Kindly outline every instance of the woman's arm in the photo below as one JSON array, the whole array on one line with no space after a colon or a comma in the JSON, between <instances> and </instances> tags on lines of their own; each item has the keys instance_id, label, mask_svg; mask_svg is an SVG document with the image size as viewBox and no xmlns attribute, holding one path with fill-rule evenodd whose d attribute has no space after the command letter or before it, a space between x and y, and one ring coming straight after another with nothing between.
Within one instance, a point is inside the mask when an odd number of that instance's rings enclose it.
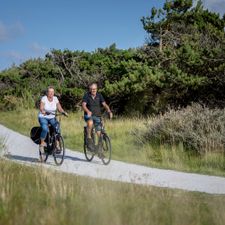
<instances>
[{"instance_id":1,"label":"woman's arm","mask_svg":"<svg viewBox=\"0 0 225 225\"><path fill-rule=\"evenodd\" d=\"M61 106L61 105L58 101L57 106L57 110L62 113L66 113Z\"/></svg>"},{"instance_id":2,"label":"woman's arm","mask_svg":"<svg viewBox=\"0 0 225 225\"><path fill-rule=\"evenodd\" d=\"M41 101L40 104L40 111L44 116L46 113L44 109L44 102Z\"/></svg>"}]
</instances>

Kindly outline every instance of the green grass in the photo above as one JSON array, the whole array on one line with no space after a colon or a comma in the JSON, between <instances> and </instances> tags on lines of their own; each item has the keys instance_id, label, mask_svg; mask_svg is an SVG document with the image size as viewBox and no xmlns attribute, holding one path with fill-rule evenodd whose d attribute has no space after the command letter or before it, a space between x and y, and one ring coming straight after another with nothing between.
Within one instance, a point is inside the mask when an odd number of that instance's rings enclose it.
<instances>
[{"instance_id":1,"label":"green grass","mask_svg":"<svg viewBox=\"0 0 225 225\"><path fill-rule=\"evenodd\" d=\"M66 174L39 167L34 168L21 165L1 159L0 160L0 224L8 225L12 224L23 225L51 225L74 224L87 225L92 224L105 225L146 224L157 225L161 224L186 225L223 225L225 221L224 207L225 203L225 196L216 196L198 193L137 185L98 180Z\"/></svg>"},{"instance_id":2,"label":"green grass","mask_svg":"<svg viewBox=\"0 0 225 225\"><path fill-rule=\"evenodd\" d=\"M209 153L201 157L193 155L184 151L182 145L171 147L163 145L159 146L153 146L145 144L138 140L137 136L133 135L135 130L146 129L144 125L145 121L144 119L136 118L118 118L111 121L106 121L106 128L107 132L111 138L113 150L113 159L135 163L150 166L161 168L174 169L182 171L193 172L215 175L225 176L225 157L220 153ZM61 123L62 129L62 133L64 137L66 146L71 149L79 151L83 151L83 127L85 124L82 117L82 112L75 113L70 113L69 118L63 117ZM28 136L32 126L39 126L37 119L38 110L26 110L20 111L0 112L0 123L10 128Z\"/></svg>"}]
</instances>

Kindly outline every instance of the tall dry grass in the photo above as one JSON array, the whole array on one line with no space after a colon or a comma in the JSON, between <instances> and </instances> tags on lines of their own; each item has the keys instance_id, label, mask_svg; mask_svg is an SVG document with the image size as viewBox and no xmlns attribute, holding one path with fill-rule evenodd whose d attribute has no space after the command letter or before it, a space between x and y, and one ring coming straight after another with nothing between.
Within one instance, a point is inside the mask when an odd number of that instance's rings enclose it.
<instances>
[{"instance_id":1,"label":"tall dry grass","mask_svg":"<svg viewBox=\"0 0 225 225\"><path fill-rule=\"evenodd\" d=\"M78 224L84 225L94 224L103 225L146 224L157 225L161 224L188 225L223 225L225 221L224 207L225 201L225 196L217 196L166 189L105 181L59 173L39 167L35 168L24 166L0 159L0 224L5 225L47 225Z\"/></svg>"},{"instance_id":2,"label":"tall dry grass","mask_svg":"<svg viewBox=\"0 0 225 225\"><path fill-rule=\"evenodd\" d=\"M143 140L152 143L163 144L167 144L171 146L175 145L182 144L186 150L192 150L197 153L204 154L211 152L224 152L225 148L225 109L210 109L197 104L192 105L180 110L171 110L163 115L160 115L154 118L147 122L146 127L146 131L141 134Z\"/></svg>"}]
</instances>

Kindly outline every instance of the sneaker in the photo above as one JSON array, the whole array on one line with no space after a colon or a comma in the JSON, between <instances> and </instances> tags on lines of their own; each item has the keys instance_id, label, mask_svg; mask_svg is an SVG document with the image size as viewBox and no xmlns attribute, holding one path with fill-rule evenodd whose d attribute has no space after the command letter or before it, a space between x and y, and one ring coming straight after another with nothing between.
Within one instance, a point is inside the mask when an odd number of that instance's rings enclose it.
<instances>
[{"instance_id":1,"label":"sneaker","mask_svg":"<svg viewBox=\"0 0 225 225\"><path fill-rule=\"evenodd\" d=\"M56 148L56 154L60 154L62 151L60 147L59 141L57 141Z\"/></svg>"},{"instance_id":2,"label":"sneaker","mask_svg":"<svg viewBox=\"0 0 225 225\"><path fill-rule=\"evenodd\" d=\"M98 150L98 156L100 159L105 158L104 154L103 153L103 148L101 144L98 144L97 148Z\"/></svg>"},{"instance_id":3,"label":"sneaker","mask_svg":"<svg viewBox=\"0 0 225 225\"><path fill-rule=\"evenodd\" d=\"M43 145L39 145L40 161L40 162L44 162L44 158L43 158L45 153L44 146Z\"/></svg>"},{"instance_id":4,"label":"sneaker","mask_svg":"<svg viewBox=\"0 0 225 225\"><path fill-rule=\"evenodd\" d=\"M62 150L60 148L56 148L55 154L56 153L57 154L61 154Z\"/></svg>"},{"instance_id":5,"label":"sneaker","mask_svg":"<svg viewBox=\"0 0 225 225\"><path fill-rule=\"evenodd\" d=\"M106 156L102 153L104 152L98 152L98 156L100 159L104 159L105 157Z\"/></svg>"},{"instance_id":6,"label":"sneaker","mask_svg":"<svg viewBox=\"0 0 225 225\"><path fill-rule=\"evenodd\" d=\"M95 147L93 143L93 140L91 138L87 138L87 146L89 151L94 152L95 151Z\"/></svg>"},{"instance_id":7,"label":"sneaker","mask_svg":"<svg viewBox=\"0 0 225 225\"><path fill-rule=\"evenodd\" d=\"M45 154L44 146L43 145L39 145L39 150L41 154Z\"/></svg>"}]
</instances>

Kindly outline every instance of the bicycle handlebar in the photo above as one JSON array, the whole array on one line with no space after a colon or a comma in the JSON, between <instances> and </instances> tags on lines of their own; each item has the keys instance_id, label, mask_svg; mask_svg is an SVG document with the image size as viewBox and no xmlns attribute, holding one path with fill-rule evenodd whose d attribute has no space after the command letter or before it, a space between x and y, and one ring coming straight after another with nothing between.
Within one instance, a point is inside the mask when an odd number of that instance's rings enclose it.
<instances>
[{"instance_id":1,"label":"bicycle handlebar","mask_svg":"<svg viewBox=\"0 0 225 225\"><path fill-rule=\"evenodd\" d=\"M110 113L105 111L102 115L101 118L104 118L102 119L106 118L111 120L112 118L111 116L110 118Z\"/></svg>"},{"instance_id":2,"label":"bicycle handlebar","mask_svg":"<svg viewBox=\"0 0 225 225\"><path fill-rule=\"evenodd\" d=\"M58 116L62 115L68 117L68 114L64 112L56 113L49 112L45 112L47 116L48 115L53 115Z\"/></svg>"}]
</instances>

